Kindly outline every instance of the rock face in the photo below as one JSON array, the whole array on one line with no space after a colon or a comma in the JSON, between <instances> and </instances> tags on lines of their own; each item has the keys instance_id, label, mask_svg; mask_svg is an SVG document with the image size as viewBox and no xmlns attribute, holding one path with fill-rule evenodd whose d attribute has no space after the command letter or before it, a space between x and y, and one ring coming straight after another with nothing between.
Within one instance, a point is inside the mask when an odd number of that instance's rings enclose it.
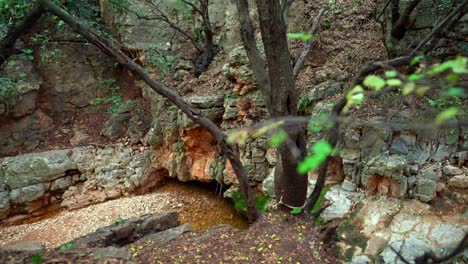
<instances>
[{"instance_id":1,"label":"rock face","mask_svg":"<svg viewBox=\"0 0 468 264\"><path fill-rule=\"evenodd\" d=\"M21 214L31 214L52 203L61 202L63 207L70 208L77 208L136 192L144 192L155 186L168 174L164 171L158 171L151 166L151 154L148 149L138 150L122 146L99 149L91 147L86 147L22 155L0 159L0 220L10 215Z\"/></svg>"},{"instance_id":2,"label":"rock face","mask_svg":"<svg viewBox=\"0 0 468 264\"><path fill-rule=\"evenodd\" d=\"M406 52L408 48L411 48L411 43L419 43L442 19L446 17L453 7L457 6L460 2L455 0L443 1L438 1L422 0L410 15L411 26L404 25L407 27L407 32L401 40L397 41L393 39L391 35L392 23L391 24L392 18L390 5L384 13L383 26L386 45L390 52L397 53ZM468 15L465 15L452 25L452 29L448 35L448 39L444 39L437 44L437 46L434 56L446 54L464 54L460 44L457 48L457 43L463 43L456 41L468 36L468 26L467 28ZM404 11L411 2L406 0L399 0L399 11L402 15Z\"/></svg>"},{"instance_id":3,"label":"rock face","mask_svg":"<svg viewBox=\"0 0 468 264\"><path fill-rule=\"evenodd\" d=\"M365 188L367 195L379 194L393 197L416 198L427 203L436 197L436 187L438 183L445 183L448 179L442 175L462 174L453 179L451 183L460 186L464 186L462 182L465 168L453 166L443 166L442 162L448 160L458 160L463 162L466 149L462 146L466 140L460 131L465 131L463 126L453 130L440 130L434 133L428 129L415 130L403 127L405 120L402 116L394 119L391 127L386 125L382 118L374 118L367 121L355 119L353 123L342 127L340 132L342 140L339 144L341 148L340 155L343 165L344 176L358 186ZM318 135L317 139L311 138L311 144L320 138ZM315 114L321 110L313 110Z\"/></svg>"},{"instance_id":4,"label":"rock face","mask_svg":"<svg viewBox=\"0 0 468 264\"><path fill-rule=\"evenodd\" d=\"M109 77L114 68L114 61L90 44L82 43L80 39L61 39L57 36L59 40L48 44L48 48L57 54L52 60L40 56L38 66L34 67L32 61L20 58L8 61L0 74L8 77L11 81L11 87L14 92L5 99L0 97L0 115L3 116L8 112L6 123L0 126L0 155L5 155L16 151L31 150L37 147L40 141L40 133L49 130L55 120L50 117L68 111L72 111L88 106L90 102L102 94L102 81Z\"/></svg>"},{"instance_id":5,"label":"rock face","mask_svg":"<svg viewBox=\"0 0 468 264\"><path fill-rule=\"evenodd\" d=\"M134 218L120 220L120 222L110 226L100 228L95 232L71 241L75 248L85 248L89 247L94 248L102 248L110 246L123 246L134 242L149 234L155 233L176 227L180 225L177 212L168 212L155 215L149 214Z\"/></svg>"},{"instance_id":6,"label":"rock face","mask_svg":"<svg viewBox=\"0 0 468 264\"><path fill-rule=\"evenodd\" d=\"M371 197L361 201L357 208L339 228L338 232L345 241L346 257L352 257L357 260L364 257L375 261L363 263L403 263L393 251L391 247L397 250L406 259L411 260L430 250L438 255L447 255L456 247L468 230L468 226L462 215L454 216L433 216L431 206L416 200L404 201L392 198L392 199Z\"/></svg>"}]
</instances>

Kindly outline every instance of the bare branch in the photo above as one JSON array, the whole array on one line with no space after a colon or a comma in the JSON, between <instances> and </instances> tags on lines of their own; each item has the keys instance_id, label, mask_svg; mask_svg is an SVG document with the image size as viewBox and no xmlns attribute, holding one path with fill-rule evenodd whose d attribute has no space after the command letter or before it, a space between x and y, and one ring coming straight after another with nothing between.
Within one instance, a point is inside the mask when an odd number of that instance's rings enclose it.
<instances>
[{"instance_id":1,"label":"bare branch","mask_svg":"<svg viewBox=\"0 0 468 264\"><path fill-rule=\"evenodd\" d=\"M379 13L376 18L378 21L379 19L384 13L387 8L392 1L393 0L387 0L387 1L380 12Z\"/></svg>"},{"instance_id":2,"label":"bare branch","mask_svg":"<svg viewBox=\"0 0 468 264\"><path fill-rule=\"evenodd\" d=\"M430 41L434 35L444 28L445 25L449 22L457 15L462 12L467 12L467 11L463 9L466 8L467 4L468 4L468 0L464 0L464 2L462 3L453 10L452 11L447 17L436 26L434 28L428 36L422 40L418 46L412 51L410 56L411 56L415 55L418 50L420 49Z\"/></svg>"},{"instance_id":3,"label":"bare branch","mask_svg":"<svg viewBox=\"0 0 468 264\"><path fill-rule=\"evenodd\" d=\"M203 13L201 9L200 9L194 4L189 1L185 0L183 0L181 1L190 6L198 13L202 16L203 16Z\"/></svg>"},{"instance_id":4,"label":"bare branch","mask_svg":"<svg viewBox=\"0 0 468 264\"><path fill-rule=\"evenodd\" d=\"M312 49L314 43L316 43L316 38L315 40L314 35L320 24L320 20L326 9L322 8L319 12L319 13L315 18L312 26L308 34L313 38L304 43L303 49L299 57L298 58L293 70L293 76L294 80L296 80L298 76L300 71L302 68Z\"/></svg>"},{"instance_id":5,"label":"bare branch","mask_svg":"<svg viewBox=\"0 0 468 264\"><path fill-rule=\"evenodd\" d=\"M405 56L406 57L401 57L390 60L371 63L363 66L355 78L352 84L348 89L352 89L356 85L362 82L365 76L371 72L383 66L381 65L389 65L394 67L408 63L411 57ZM312 208L318 200L321 192L324 187L327 174L329 161L331 160L331 157L327 157L327 159L320 166L318 170L318 176L316 184L313 191L306 201L305 210L309 214ZM334 127L328 131L327 138L327 142L334 148L336 147L338 140L340 123L336 123ZM347 101L346 96L347 92L345 90L343 97L336 102L331 112L331 116L340 116L345 105Z\"/></svg>"},{"instance_id":6,"label":"bare branch","mask_svg":"<svg viewBox=\"0 0 468 264\"><path fill-rule=\"evenodd\" d=\"M141 14L136 11L131 9L129 6L123 5L119 5L119 7L130 13L134 15L139 19L147 20L151 21L152 20L158 20L164 22L177 32L178 32L184 37L191 42L194 47L199 51L203 50L202 49L201 47L192 35L188 33L184 30L178 25L174 22L161 10L159 6L152 1L148 0L149 1L144 1L146 2L152 6L152 11L157 13L151 16Z\"/></svg>"}]
</instances>

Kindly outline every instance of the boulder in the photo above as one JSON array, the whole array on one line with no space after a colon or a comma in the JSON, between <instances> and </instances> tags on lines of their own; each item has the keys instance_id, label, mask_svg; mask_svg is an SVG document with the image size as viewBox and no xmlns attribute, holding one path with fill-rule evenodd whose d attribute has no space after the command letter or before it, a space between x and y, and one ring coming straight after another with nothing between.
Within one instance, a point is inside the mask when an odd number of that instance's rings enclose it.
<instances>
[{"instance_id":1,"label":"boulder","mask_svg":"<svg viewBox=\"0 0 468 264\"><path fill-rule=\"evenodd\" d=\"M110 226L100 228L95 232L71 241L76 248L95 247L122 246L132 243L145 236L145 235L162 231L179 226L178 213L176 212L166 212L155 215L153 214L147 214L137 217L122 220Z\"/></svg>"},{"instance_id":2,"label":"boulder","mask_svg":"<svg viewBox=\"0 0 468 264\"><path fill-rule=\"evenodd\" d=\"M76 168L69 156L69 150L55 150L39 153L26 154L13 157L4 158L3 160L0 160L0 165L4 172L4 180L6 185L13 189L20 188L39 183L47 182L63 176L65 172Z\"/></svg>"},{"instance_id":3,"label":"boulder","mask_svg":"<svg viewBox=\"0 0 468 264\"><path fill-rule=\"evenodd\" d=\"M442 170L445 175L450 176L454 176L463 174L463 170L457 167L450 165L445 165Z\"/></svg>"},{"instance_id":4,"label":"boulder","mask_svg":"<svg viewBox=\"0 0 468 264\"><path fill-rule=\"evenodd\" d=\"M132 259L132 255L127 251L123 249L112 246L111 246L103 248L99 248L93 251L92 255L98 259L102 260L105 259L109 258L116 259L120 259L128 261Z\"/></svg>"},{"instance_id":5,"label":"boulder","mask_svg":"<svg viewBox=\"0 0 468 264\"><path fill-rule=\"evenodd\" d=\"M452 187L464 189L468 188L468 175L458 175L449 179L448 184L448 185Z\"/></svg>"},{"instance_id":6,"label":"boulder","mask_svg":"<svg viewBox=\"0 0 468 264\"><path fill-rule=\"evenodd\" d=\"M115 140L119 138L124 136L126 134L129 121L131 117L130 113L126 112L125 112L115 115L114 115L106 122L104 127L102 131L102 134L111 140Z\"/></svg>"},{"instance_id":7,"label":"boulder","mask_svg":"<svg viewBox=\"0 0 468 264\"><path fill-rule=\"evenodd\" d=\"M45 188L43 183L39 183L39 184L32 185L20 188L14 189L11 190L10 195L10 199L11 203L17 205L22 204L36 200L44 196L45 192Z\"/></svg>"},{"instance_id":8,"label":"boulder","mask_svg":"<svg viewBox=\"0 0 468 264\"><path fill-rule=\"evenodd\" d=\"M23 242L19 242L15 244L9 246L1 247L0 250L0 254L4 253L8 254L9 253L20 253L33 254L37 254L45 252L45 247L41 242L35 241L25 241Z\"/></svg>"}]
</instances>

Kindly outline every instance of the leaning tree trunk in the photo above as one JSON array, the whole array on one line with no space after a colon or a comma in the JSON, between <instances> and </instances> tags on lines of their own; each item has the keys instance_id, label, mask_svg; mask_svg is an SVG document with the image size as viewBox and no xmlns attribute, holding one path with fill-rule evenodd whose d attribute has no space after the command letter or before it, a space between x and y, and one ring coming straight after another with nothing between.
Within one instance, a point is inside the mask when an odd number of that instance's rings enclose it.
<instances>
[{"instance_id":1,"label":"leaning tree trunk","mask_svg":"<svg viewBox=\"0 0 468 264\"><path fill-rule=\"evenodd\" d=\"M247 202L247 216L250 221L255 221L258 217L258 211L255 206L253 196L238 152L233 145L227 143L224 133L209 119L204 116L199 110L194 108L186 102L173 90L152 79L145 69L136 63L122 52L117 46L109 41L102 38L89 30L82 24L64 10L55 4L50 0L39 0L43 9L53 14L61 19L76 32L106 53L112 56L122 65L137 75L151 87L155 91L166 98L175 105L191 119L201 126L207 128L216 139L221 148L223 154L230 162L238 180L242 192Z\"/></svg>"},{"instance_id":2,"label":"leaning tree trunk","mask_svg":"<svg viewBox=\"0 0 468 264\"><path fill-rule=\"evenodd\" d=\"M297 97L290 56L287 38L287 30L282 8L279 0L256 0L260 21L261 33L267 61L269 78L271 86L271 94L268 95L271 103L271 117L292 116L297 115L296 104L297 106ZM278 163L275 172L275 193L278 200L289 206L303 206L306 198L307 188L307 176L297 172L298 159L287 145L284 144L278 148ZM290 140L298 146L301 152L301 156L298 160L302 160L306 152L306 144L305 131L301 129L287 131Z\"/></svg>"},{"instance_id":3,"label":"leaning tree trunk","mask_svg":"<svg viewBox=\"0 0 468 264\"><path fill-rule=\"evenodd\" d=\"M204 4L201 9L201 13L203 22L204 42L204 48L198 55L194 63L195 67L195 76L198 77L204 72L208 70L208 68L216 54L216 51L214 43L214 34L211 25L210 16L209 18L208 2L205 6Z\"/></svg>"},{"instance_id":4,"label":"leaning tree trunk","mask_svg":"<svg viewBox=\"0 0 468 264\"><path fill-rule=\"evenodd\" d=\"M18 38L23 34L32 28L35 23L39 20L44 12L43 8L39 5L35 5L31 10L25 18L17 25L10 30L0 43L0 68L6 60L12 55L22 53L21 51L14 48L15 43Z\"/></svg>"}]
</instances>

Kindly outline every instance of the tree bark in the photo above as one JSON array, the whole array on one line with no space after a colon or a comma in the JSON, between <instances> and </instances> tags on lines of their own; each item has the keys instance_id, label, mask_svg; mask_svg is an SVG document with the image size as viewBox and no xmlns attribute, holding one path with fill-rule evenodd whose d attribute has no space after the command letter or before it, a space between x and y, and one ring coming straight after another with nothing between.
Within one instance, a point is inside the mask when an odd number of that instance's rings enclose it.
<instances>
[{"instance_id":1,"label":"tree bark","mask_svg":"<svg viewBox=\"0 0 468 264\"><path fill-rule=\"evenodd\" d=\"M249 59L249 62L252 69L254 78L257 84L261 90L268 110L271 114L272 111L271 104L271 95L272 97L270 82L267 70L265 66L265 62L262 57L256 43L255 34L253 24L249 12L249 7L248 0L237 0L236 2L237 4L238 16L240 23L240 32L243 44Z\"/></svg>"},{"instance_id":2,"label":"tree bark","mask_svg":"<svg viewBox=\"0 0 468 264\"><path fill-rule=\"evenodd\" d=\"M18 38L23 34L33 27L33 26L41 17L44 11L40 5L35 5L31 10L25 18L17 25L10 30L0 43L0 68L6 60L13 54L19 54L23 52L14 48L15 43Z\"/></svg>"},{"instance_id":3,"label":"tree bark","mask_svg":"<svg viewBox=\"0 0 468 264\"><path fill-rule=\"evenodd\" d=\"M287 30L283 15L281 4L279 0L270 1L266 0L256 0L260 21L261 34L265 50L271 89L270 97L271 101L271 116L274 117L297 115L297 97L293 75L293 68L290 61L290 56L287 38ZM277 199L288 206L302 206L305 201L307 189L307 176L297 173L297 167L298 163L291 150L285 143L278 148L278 163L275 172L275 191ZM300 129L287 131L290 140L296 144L301 152L300 160L305 156L306 150L306 144L305 131Z\"/></svg>"},{"instance_id":4,"label":"tree bark","mask_svg":"<svg viewBox=\"0 0 468 264\"><path fill-rule=\"evenodd\" d=\"M100 37L88 29L64 10L55 4L50 0L39 0L43 9L53 14L61 19L71 27L74 31L78 33L90 42L106 53L112 56L122 65L137 75L155 91L166 98L175 105L192 120L201 126L207 128L220 145L223 155L229 160L236 175L242 192L247 202L247 216L250 221L255 221L258 217L258 212L256 208L250 186L242 164L239 158L239 154L233 145L227 143L224 133L209 119L204 116L199 110L194 108L183 100L175 91L152 79L148 73L141 66L137 64L127 56L114 44L107 40Z\"/></svg>"},{"instance_id":5,"label":"tree bark","mask_svg":"<svg viewBox=\"0 0 468 264\"><path fill-rule=\"evenodd\" d=\"M397 21L393 24L391 33L392 39L396 40L397 41L401 40L404 36L410 25L410 18L411 14L416 7L417 7L421 0L412 0L404 11L403 14L400 14Z\"/></svg>"}]
</instances>

